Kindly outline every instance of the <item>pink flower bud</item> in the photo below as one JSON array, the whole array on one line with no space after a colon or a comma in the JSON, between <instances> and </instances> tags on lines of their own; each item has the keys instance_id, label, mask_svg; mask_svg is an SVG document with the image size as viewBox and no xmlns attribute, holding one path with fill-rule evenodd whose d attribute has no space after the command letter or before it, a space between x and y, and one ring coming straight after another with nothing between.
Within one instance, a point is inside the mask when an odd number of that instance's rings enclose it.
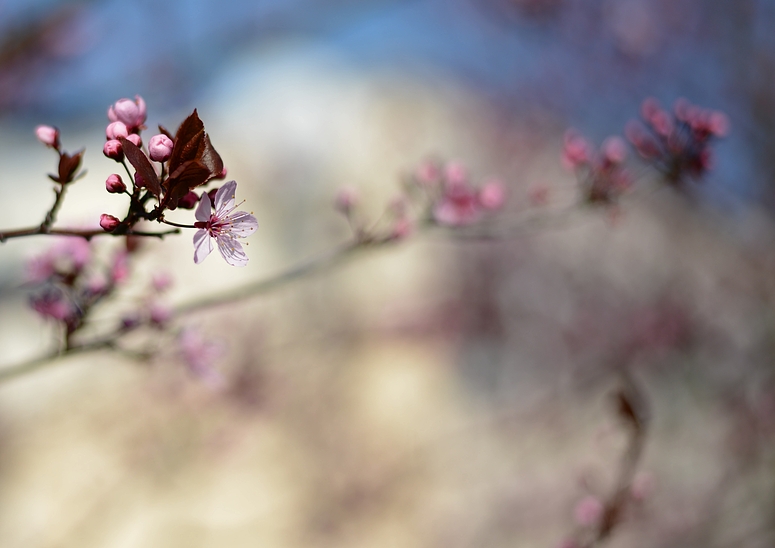
<instances>
[{"instance_id":1,"label":"pink flower bud","mask_svg":"<svg viewBox=\"0 0 775 548\"><path fill-rule=\"evenodd\" d=\"M142 97L136 95L134 101L129 99L123 98L115 102L108 110L108 117L113 122L118 121L124 123L130 130L140 128L144 123L146 119L146 105Z\"/></svg>"},{"instance_id":2,"label":"pink flower bud","mask_svg":"<svg viewBox=\"0 0 775 548\"><path fill-rule=\"evenodd\" d=\"M493 179L483 185L479 192L479 202L484 209L495 210L499 209L504 205L506 197L506 191L502 182L496 179Z\"/></svg>"},{"instance_id":3,"label":"pink flower bud","mask_svg":"<svg viewBox=\"0 0 775 548\"><path fill-rule=\"evenodd\" d=\"M569 129L565 134L564 139L563 157L562 158L563 164L568 170L573 170L589 162L589 151L590 147L586 140L573 129Z\"/></svg>"},{"instance_id":4,"label":"pink flower bud","mask_svg":"<svg viewBox=\"0 0 775 548\"><path fill-rule=\"evenodd\" d=\"M185 209L193 209L199 201L199 197L194 191L190 191L178 201L178 208Z\"/></svg>"},{"instance_id":5,"label":"pink flower bud","mask_svg":"<svg viewBox=\"0 0 775 548\"><path fill-rule=\"evenodd\" d=\"M110 271L110 277L113 283L118 284L128 279L129 275L129 269L128 252L121 250L113 258Z\"/></svg>"},{"instance_id":6,"label":"pink flower bud","mask_svg":"<svg viewBox=\"0 0 775 548\"><path fill-rule=\"evenodd\" d=\"M709 116L709 127L712 134L718 137L723 137L728 133L729 127L729 120L725 113L718 111L712 111Z\"/></svg>"},{"instance_id":7,"label":"pink flower bud","mask_svg":"<svg viewBox=\"0 0 775 548\"><path fill-rule=\"evenodd\" d=\"M575 520L579 525L586 526L594 526L599 522L603 515L604 507L598 498L592 495L588 495L578 502L574 509L573 515Z\"/></svg>"},{"instance_id":8,"label":"pink flower bud","mask_svg":"<svg viewBox=\"0 0 775 548\"><path fill-rule=\"evenodd\" d=\"M119 140L110 140L105 143L103 149L103 153L105 156L118 162L122 161L124 157L123 148Z\"/></svg>"},{"instance_id":9,"label":"pink flower bud","mask_svg":"<svg viewBox=\"0 0 775 548\"><path fill-rule=\"evenodd\" d=\"M169 274L165 273L157 273L152 276L152 286L155 291L159 292L163 292L170 288L173 282L172 278Z\"/></svg>"},{"instance_id":10,"label":"pink flower bud","mask_svg":"<svg viewBox=\"0 0 775 548\"><path fill-rule=\"evenodd\" d=\"M132 329L136 327L141 323L141 319L136 313L132 313L125 316L121 319L121 324L124 329Z\"/></svg>"},{"instance_id":11,"label":"pink flower bud","mask_svg":"<svg viewBox=\"0 0 775 548\"><path fill-rule=\"evenodd\" d=\"M172 311L169 307L156 303L151 306L150 311L150 319L151 323L161 326L169 322L172 317Z\"/></svg>"},{"instance_id":12,"label":"pink flower bud","mask_svg":"<svg viewBox=\"0 0 775 548\"><path fill-rule=\"evenodd\" d=\"M127 135L126 139L131 142L136 146L138 147L138 148L142 146L142 140L140 136L140 135L134 133Z\"/></svg>"},{"instance_id":13,"label":"pink flower bud","mask_svg":"<svg viewBox=\"0 0 775 548\"><path fill-rule=\"evenodd\" d=\"M114 216L107 214L102 214L100 218L100 223L101 228L107 232L111 232L120 224L120 220Z\"/></svg>"},{"instance_id":14,"label":"pink flower bud","mask_svg":"<svg viewBox=\"0 0 775 548\"><path fill-rule=\"evenodd\" d=\"M129 134L127 127L123 122L117 121L109 124L106 128L106 136L108 140L116 140L121 137L126 138Z\"/></svg>"},{"instance_id":15,"label":"pink flower bud","mask_svg":"<svg viewBox=\"0 0 775 548\"><path fill-rule=\"evenodd\" d=\"M47 146L55 149L59 148L59 130L55 127L44 125L38 125L35 130L36 136L40 142Z\"/></svg>"},{"instance_id":16,"label":"pink flower bud","mask_svg":"<svg viewBox=\"0 0 775 548\"><path fill-rule=\"evenodd\" d=\"M450 162L446 167L445 171L446 181L451 185L463 185L467 183L468 179L468 174L465 166L460 162Z\"/></svg>"},{"instance_id":17,"label":"pink flower bud","mask_svg":"<svg viewBox=\"0 0 775 548\"><path fill-rule=\"evenodd\" d=\"M617 136L613 136L608 138L601 144L601 150L606 161L612 164L621 164L625 160L627 152L627 148L623 140Z\"/></svg>"},{"instance_id":18,"label":"pink flower bud","mask_svg":"<svg viewBox=\"0 0 775 548\"><path fill-rule=\"evenodd\" d=\"M663 111L658 101L653 97L647 97L643 102L641 106L641 114L642 118L648 122L651 122L653 118L658 112Z\"/></svg>"},{"instance_id":19,"label":"pink flower bud","mask_svg":"<svg viewBox=\"0 0 775 548\"><path fill-rule=\"evenodd\" d=\"M163 134L159 134L154 136L150 139L148 147L151 160L159 162L163 162L169 159L171 155L173 147L173 142L170 138Z\"/></svg>"},{"instance_id":20,"label":"pink flower bud","mask_svg":"<svg viewBox=\"0 0 775 548\"><path fill-rule=\"evenodd\" d=\"M127 188L122 179L118 174L111 174L106 181L106 190L110 193L121 193L125 192Z\"/></svg>"},{"instance_id":21,"label":"pink flower bud","mask_svg":"<svg viewBox=\"0 0 775 548\"><path fill-rule=\"evenodd\" d=\"M441 170L439 166L436 162L430 160L426 160L416 169L415 176L416 180L422 185L429 186L439 181L441 177Z\"/></svg>"},{"instance_id":22,"label":"pink flower bud","mask_svg":"<svg viewBox=\"0 0 775 548\"><path fill-rule=\"evenodd\" d=\"M410 236L413 230L413 223L408 219L404 217L400 217L394 221L390 231L390 239L396 241L405 239Z\"/></svg>"},{"instance_id":23,"label":"pink flower bud","mask_svg":"<svg viewBox=\"0 0 775 548\"><path fill-rule=\"evenodd\" d=\"M684 98L680 98L675 101L673 108L674 113L677 119L683 122L687 122L689 118L689 113L692 106L688 100Z\"/></svg>"},{"instance_id":24,"label":"pink flower bud","mask_svg":"<svg viewBox=\"0 0 775 548\"><path fill-rule=\"evenodd\" d=\"M134 175L134 182L136 187L138 188L142 188L146 187L144 179L142 177L139 173L140 172L135 172Z\"/></svg>"}]
</instances>

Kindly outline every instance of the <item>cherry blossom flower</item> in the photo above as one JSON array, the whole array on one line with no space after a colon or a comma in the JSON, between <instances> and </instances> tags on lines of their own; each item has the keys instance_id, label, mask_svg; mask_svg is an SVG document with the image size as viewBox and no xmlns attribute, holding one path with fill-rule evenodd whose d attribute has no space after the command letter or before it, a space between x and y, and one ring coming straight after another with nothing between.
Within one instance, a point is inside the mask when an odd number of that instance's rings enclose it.
<instances>
[{"instance_id":1,"label":"cherry blossom flower","mask_svg":"<svg viewBox=\"0 0 775 548\"><path fill-rule=\"evenodd\" d=\"M91 258L91 246L86 240L79 238L63 238L41 255L33 257L26 263L26 282L35 284L44 282L56 275L64 277L76 275L84 268Z\"/></svg>"},{"instance_id":2,"label":"cherry blossom flower","mask_svg":"<svg viewBox=\"0 0 775 548\"><path fill-rule=\"evenodd\" d=\"M471 224L479 219L480 213L480 207L476 190L465 181L449 180L445 186L443 195L434 207L433 214L436 221L441 224L451 226L462 226Z\"/></svg>"},{"instance_id":3,"label":"cherry blossom flower","mask_svg":"<svg viewBox=\"0 0 775 548\"><path fill-rule=\"evenodd\" d=\"M30 298L31 307L42 316L62 321L66 320L74 311L71 303L65 297L60 290L48 289L41 294Z\"/></svg>"},{"instance_id":4,"label":"cherry blossom flower","mask_svg":"<svg viewBox=\"0 0 775 548\"><path fill-rule=\"evenodd\" d=\"M195 213L196 220L195 227L201 229L196 232L193 240L195 249L194 262L198 265L210 254L213 248L211 239L214 239L221 254L228 264L235 266L246 266L248 259L241 245L236 239L248 236L257 230L258 224L254 216L244 211L235 211L235 201L236 181L230 181L221 187L215 195L214 201L215 211L212 211L211 200L207 193L203 194Z\"/></svg>"}]
</instances>

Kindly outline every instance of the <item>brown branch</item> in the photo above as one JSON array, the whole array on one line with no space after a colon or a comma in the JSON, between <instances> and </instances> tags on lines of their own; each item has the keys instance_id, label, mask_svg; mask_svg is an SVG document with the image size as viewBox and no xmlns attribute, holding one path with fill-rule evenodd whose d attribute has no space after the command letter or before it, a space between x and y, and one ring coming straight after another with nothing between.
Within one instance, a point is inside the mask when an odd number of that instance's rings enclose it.
<instances>
[{"instance_id":1,"label":"brown branch","mask_svg":"<svg viewBox=\"0 0 775 548\"><path fill-rule=\"evenodd\" d=\"M178 229L159 232L152 232L129 230L120 234L110 233L106 232L102 229L60 229L48 228L43 225L40 226L0 232L0 243L13 238L41 235L55 235L79 237L89 240L94 237L101 236L124 236L129 235L145 237L154 237L162 239L164 236L181 233Z\"/></svg>"},{"instance_id":2,"label":"brown branch","mask_svg":"<svg viewBox=\"0 0 775 548\"><path fill-rule=\"evenodd\" d=\"M610 537L615 529L624 519L631 497L631 485L643 454L650 415L646 395L623 365L621 370L622 386L616 395L619 416L625 423L628 428L630 436L628 445L621 459L616 481L613 489L603 503L603 513L602 518L594 533L593 537L586 542L580 544L580 548L593 548L601 545Z\"/></svg>"}]
</instances>

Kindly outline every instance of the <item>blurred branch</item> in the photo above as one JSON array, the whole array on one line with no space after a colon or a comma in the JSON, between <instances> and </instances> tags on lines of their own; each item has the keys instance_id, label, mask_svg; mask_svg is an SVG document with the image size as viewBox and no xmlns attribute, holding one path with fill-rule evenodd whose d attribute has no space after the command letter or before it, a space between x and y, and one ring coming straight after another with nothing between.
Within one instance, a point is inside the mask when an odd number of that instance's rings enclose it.
<instances>
[{"instance_id":1,"label":"blurred branch","mask_svg":"<svg viewBox=\"0 0 775 548\"><path fill-rule=\"evenodd\" d=\"M96 236L125 236L130 235L144 237L155 237L161 239L165 236L180 233L180 230L176 229L159 232L150 232L129 230L120 234L109 233L102 229L57 229L47 228L41 224L41 226L11 230L4 232L0 232L0 243L4 243L7 240L20 237L40 235L55 235L80 237L89 240Z\"/></svg>"},{"instance_id":2,"label":"blurred branch","mask_svg":"<svg viewBox=\"0 0 775 548\"><path fill-rule=\"evenodd\" d=\"M629 431L629 442L620 462L618 473L614 487L609 495L603 502L603 511L602 518L591 538L579 544L580 548L593 548L601 545L608 540L617 526L623 521L629 503L631 499L631 486L641 458L645 444L650 413L645 393L623 365L620 371L622 379L622 385L615 395L618 415L624 422Z\"/></svg>"}]
</instances>

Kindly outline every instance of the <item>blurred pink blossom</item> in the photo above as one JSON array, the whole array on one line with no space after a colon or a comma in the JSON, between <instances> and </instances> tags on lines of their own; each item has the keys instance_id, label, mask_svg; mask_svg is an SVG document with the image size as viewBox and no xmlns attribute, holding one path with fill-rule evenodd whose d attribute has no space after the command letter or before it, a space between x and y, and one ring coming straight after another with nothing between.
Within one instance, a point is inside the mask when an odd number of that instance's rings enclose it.
<instances>
[{"instance_id":1,"label":"blurred pink blossom","mask_svg":"<svg viewBox=\"0 0 775 548\"><path fill-rule=\"evenodd\" d=\"M594 526L599 522L603 515L604 507L601 501L596 497L592 495L587 495L576 504L573 512L574 520L580 525L585 526Z\"/></svg>"},{"instance_id":2,"label":"blurred pink blossom","mask_svg":"<svg viewBox=\"0 0 775 548\"><path fill-rule=\"evenodd\" d=\"M491 179L483 185L479 192L479 202L483 208L490 210L496 210L502 208L506 200L506 191L505 187L501 181L497 179Z\"/></svg>"},{"instance_id":3,"label":"blurred pink blossom","mask_svg":"<svg viewBox=\"0 0 775 548\"><path fill-rule=\"evenodd\" d=\"M71 316L74 311L72 305L59 290L46 290L41 294L32 297L30 302L33 309L43 317L47 317L61 321L66 319Z\"/></svg>"},{"instance_id":4,"label":"blurred pink blossom","mask_svg":"<svg viewBox=\"0 0 775 548\"><path fill-rule=\"evenodd\" d=\"M436 221L441 224L451 226L462 226L470 224L478 220L480 213L478 196L475 190L465 182L456 182L448 181L443 190L443 195L436 204L433 210L433 214Z\"/></svg>"},{"instance_id":5,"label":"blurred pink blossom","mask_svg":"<svg viewBox=\"0 0 775 548\"><path fill-rule=\"evenodd\" d=\"M90 243L82 238L62 238L42 254L31 258L26 264L26 280L31 283L40 283L46 281L56 274L68 277L81 271L91 258L92 252Z\"/></svg>"},{"instance_id":6,"label":"blurred pink blossom","mask_svg":"<svg viewBox=\"0 0 775 548\"><path fill-rule=\"evenodd\" d=\"M220 344L204 339L198 330L191 328L186 328L179 334L178 341L180 351L185 364L190 372L204 381L213 388L222 387L225 382L221 373L215 367L215 363L224 355L224 349Z\"/></svg>"}]
</instances>

